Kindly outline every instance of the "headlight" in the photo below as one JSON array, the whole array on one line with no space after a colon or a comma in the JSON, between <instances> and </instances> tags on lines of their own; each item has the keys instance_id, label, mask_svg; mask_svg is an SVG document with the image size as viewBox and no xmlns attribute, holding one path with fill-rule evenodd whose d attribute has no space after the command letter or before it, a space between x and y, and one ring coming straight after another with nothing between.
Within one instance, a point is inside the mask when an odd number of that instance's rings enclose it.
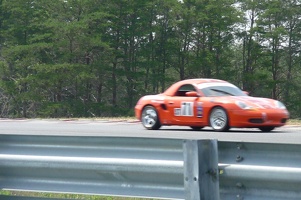
<instances>
[{"instance_id":1,"label":"headlight","mask_svg":"<svg viewBox=\"0 0 301 200\"><path fill-rule=\"evenodd\" d=\"M276 107L282 109L286 109L286 107L282 102L278 101L276 101Z\"/></svg>"},{"instance_id":2,"label":"headlight","mask_svg":"<svg viewBox=\"0 0 301 200\"><path fill-rule=\"evenodd\" d=\"M246 104L246 103L239 101L234 102L236 103L236 105L242 109L246 110L255 109L253 107Z\"/></svg>"}]
</instances>

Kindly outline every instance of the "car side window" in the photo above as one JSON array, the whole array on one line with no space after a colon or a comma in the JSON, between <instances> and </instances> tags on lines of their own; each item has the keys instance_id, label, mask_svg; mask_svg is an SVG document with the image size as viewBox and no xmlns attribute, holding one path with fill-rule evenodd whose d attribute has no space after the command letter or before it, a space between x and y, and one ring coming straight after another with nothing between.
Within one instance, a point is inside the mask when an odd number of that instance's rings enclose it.
<instances>
[{"instance_id":1,"label":"car side window","mask_svg":"<svg viewBox=\"0 0 301 200\"><path fill-rule=\"evenodd\" d=\"M184 84L186 85L182 85L177 91L175 95L176 96L187 96L185 95L186 93L187 92L192 91L196 91L195 87L193 85L189 84Z\"/></svg>"}]
</instances>

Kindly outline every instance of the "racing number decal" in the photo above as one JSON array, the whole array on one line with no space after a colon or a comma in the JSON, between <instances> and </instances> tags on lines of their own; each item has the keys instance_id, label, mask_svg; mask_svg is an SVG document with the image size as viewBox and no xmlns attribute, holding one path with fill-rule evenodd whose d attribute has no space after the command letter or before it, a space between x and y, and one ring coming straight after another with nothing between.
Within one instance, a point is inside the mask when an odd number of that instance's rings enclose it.
<instances>
[{"instance_id":1,"label":"racing number decal","mask_svg":"<svg viewBox=\"0 0 301 200\"><path fill-rule=\"evenodd\" d=\"M182 102L181 109L181 115L184 116L193 116L193 102Z\"/></svg>"},{"instance_id":2,"label":"racing number decal","mask_svg":"<svg viewBox=\"0 0 301 200\"><path fill-rule=\"evenodd\" d=\"M182 102L181 104L181 108L175 108L174 111L174 115L177 116L193 116L193 104L195 103L191 102Z\"/></svg>"}]
</instances>

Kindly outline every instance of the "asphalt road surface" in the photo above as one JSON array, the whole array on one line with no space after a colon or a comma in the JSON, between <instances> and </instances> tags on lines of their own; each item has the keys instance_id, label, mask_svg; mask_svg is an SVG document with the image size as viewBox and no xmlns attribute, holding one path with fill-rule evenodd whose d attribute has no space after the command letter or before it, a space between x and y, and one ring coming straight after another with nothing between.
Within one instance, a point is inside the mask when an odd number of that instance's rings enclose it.
<instances>
[{"instance_id":1,"label":"asphalt road surface","mask_svg":"<svg viewBox=\"0 0 301 200\"><path fill-rule=\"evenodd\" d=\"M33 135L50 135L73 136L85 136L118 137L136 137L159 138L191 139L217 139L220 141L254 142L265 143L276 143L301 144L301 126L286 126L279 128L277 128L271 132L267 133L263 133L258 129L231 129L227 132L214 132L209 126L200 131L194 131L188 127L176 126L164 126L159 130L146 130L139 121L126 121L86 120L20 120L1 119L0 122L0 134L10 134Z\"/></svg>"}]
</instances>

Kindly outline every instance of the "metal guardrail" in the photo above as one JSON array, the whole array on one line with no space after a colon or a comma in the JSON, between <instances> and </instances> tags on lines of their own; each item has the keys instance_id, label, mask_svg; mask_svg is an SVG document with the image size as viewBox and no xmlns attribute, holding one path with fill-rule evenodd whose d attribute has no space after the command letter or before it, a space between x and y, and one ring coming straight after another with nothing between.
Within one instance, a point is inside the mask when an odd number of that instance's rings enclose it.
<instances>
[{"instance_id":1,"label":"metal guardrail","mask_svg":"<svg viewBox=\"0 0 301 200\"><path fill-rule=\"evenodd\" d=\"M244 142L240 143L232 142L218 142L219 148L220 189L221 199L226 200L230 199L245 200L294 200L301 199L301 145L295 144L278 144L256 143L250 143Z\"/></svg>"},{"instance_id":2,"label":"metal guardrail","mask_svg":"<svg viewBox=\"0 0 301 200\"><path fill-rule=\"evenodd\" d=\"M301 199L301 145L293 144L275 144L236 142L218 142L214 140L204 140L204 141L168 139L91 137L0 135L0 189L58 192L81 194L93 194L119 196L130 196L165 199L210 200L254 200L275 200L286 199L294 200Z\"/></svg>"},{"instance_id":3,"label":"metal guardrail","mask_svg":"<svg viewBox=\"0 0 301 200\"><path fill-rule=\"evenodd\" d=\"M218 180L211 180L211 174L206 174L207 171L218 171L216 159L199 168L199 162L203 162L207 156L217 158L217 141L211 140L197 141L166 139L125 138L92 137L43 136L0 135L0 189L52 192L122 196L127 196L176 199L201 199L202 195L210 196L212 200L218 195ZM205 181L207 185L200 185L200 181Z\"/></svg>"}]
</instances>

